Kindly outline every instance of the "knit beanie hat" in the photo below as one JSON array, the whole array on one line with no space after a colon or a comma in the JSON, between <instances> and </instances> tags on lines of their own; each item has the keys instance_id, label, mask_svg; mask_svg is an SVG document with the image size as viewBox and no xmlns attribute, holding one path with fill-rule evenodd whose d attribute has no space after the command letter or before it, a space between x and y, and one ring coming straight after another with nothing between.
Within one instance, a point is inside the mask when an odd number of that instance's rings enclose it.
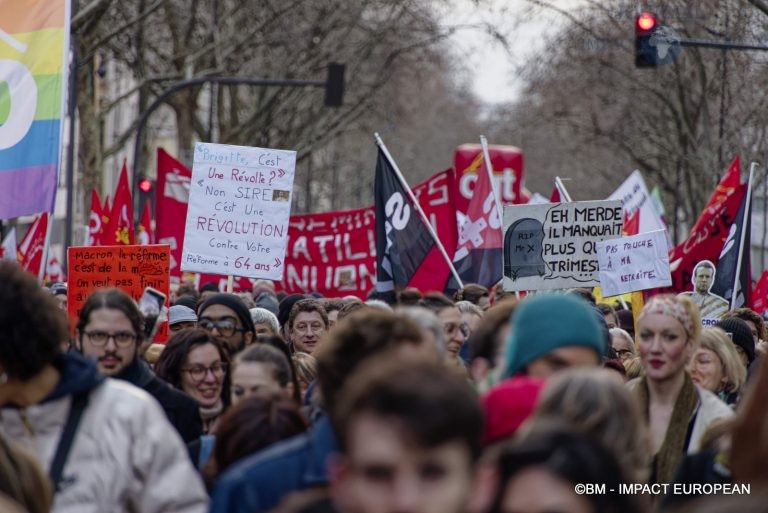
<instances>
[{"instance_id":1,"label":"knit beanie hat","mask_svg":"<svg viewBox=\"0 0 768 513\"><path fill-rule=\"evenodd\" d=\"M279 308L277 316L281 327L285 326L287 322L292 308L295 303L302 299L307 298L301 294L294 294L288 296L281 301L280 300Z\"/></svg>"},{"instance_id":2,"label":"knit beanie hat","mask_svg":"<svg viewBox=\"0 0 768 513\"><path fill-rule=\"evenodd\" d=\"M715 326L720 328L729 335L733 343L743 349L747 356L750 365L755 359L755 346L753 337L748 325L740 318L733 317L725 319L719 321Z\"/></svg>"},{"instance_id":3,"label":"knit beanie hat","mask_svg":"<svg viewBox=\"0 0 768 513\"><path fill-rule=\"evenodd\" d=\"M485 423L484 444L490 444L513 435L522 424L532 414L545 381L541 379L524 376L515 376L504 381L490 390L483 396L482 401L485 417Z\"/></svg>"},{"instance_id":4,"label":"knit beanie hat","mask_svg":"<svg viewBox=\"0 0 768 513\"><path fill-rule=\"evenodd\" d=\"M255 334L255 327L248 309L241 299L241 298L233 294L225 293L221 293L210 296L198 309L198 317L202 317L205 309L212 305L219 304L228 307L234 311L239 319L244 329Z\"/></svg>"},{"instance_id":5,"label":"knit beanie hat","mask_svg":"<svg viewBox=\"0 0 768 513\"><path fill-rule=\"evenodd\" d=\"M561 347L580 346L593 349L598 357L603 354L604 343L594 311L585 301L572 295L550 294L535 296L522 302L513 314L511 320L511 328L506 345L506 363L504 376L510 377L518 373L529 363Z\"/></svg>"}]
</instances>

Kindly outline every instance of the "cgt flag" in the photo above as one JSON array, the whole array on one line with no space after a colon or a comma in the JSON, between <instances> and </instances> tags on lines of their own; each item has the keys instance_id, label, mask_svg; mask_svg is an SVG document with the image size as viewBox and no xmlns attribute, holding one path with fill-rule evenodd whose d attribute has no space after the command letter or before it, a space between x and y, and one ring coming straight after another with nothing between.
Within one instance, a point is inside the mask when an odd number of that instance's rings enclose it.
<instances>
[{"instance_id":1,"label":"cgt flag","mask_svg":"<svg viewBox=\"0 0 768 513\"><path fill-rule=\"evenodd\" d=\"M35 276L42 277L42 272L44 269L43 261L43 256L45 252L46 237L49 224L49 214L46 211L36 218L32 225L29 227L25 235L20 242L17 253L19 262L23 268Z\"/></svg>"},{"instance_id":2,"label":"cgt flag","mask_svg":"<svg viewBox=\"0 0 768 513\"><path fill-rule=\"evenodd\" d=\"M746 188L746 192L743 196L737 213L721 251L716 266L715 280L712 286L711 292L729 301L731 309L744 307L750 305L751 269L750 263L751 199L752 194L751 185L753 174L751 169Z\"/></svg>"},{"instance_id":3,"label":"cgt flag","mask_svg":"<svg viewBox=\"0 0 768 513\"><path fill-rule=\"evenodd\" d=\"M473 195L468 205L466 215L460 228L458 244L454 257L454 264L459 275L464 283L476 283L490 288L503 278L502 238L501 220L492 183L483 152L480 152L470 167L477 167L477 178ZM453 289L455 285L452 279L448 289Z\"/></svg>"},{"instance_id":4,"label":"cgt flag","mask_svg":"<svg viewBox=\"0 0 768 513\"><path fill-rule=\"evenodd\" d=\"M435 245L435 242L410 200L410 196L401 183L383 150L379 147L377 160L374 191L376 220L377 276L376 290L381 293L394 293L396 289L405 288Z\"/></svg>"}]
</instances>

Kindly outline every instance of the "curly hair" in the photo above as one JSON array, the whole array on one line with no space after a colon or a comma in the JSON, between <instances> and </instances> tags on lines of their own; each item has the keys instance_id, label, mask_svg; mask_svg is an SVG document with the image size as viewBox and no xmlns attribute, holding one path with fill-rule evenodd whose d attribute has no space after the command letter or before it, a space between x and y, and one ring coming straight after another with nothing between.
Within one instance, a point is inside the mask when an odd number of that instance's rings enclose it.
<instances>
[{"instance_id":1,"label":"curly hair","mask_svg":"<svg viewBox=\"0 0 768 513\"><path fill-rule=\"evenodd\" d=\"M189 354L195 347L207 344L213 345L217 350L223 363L229 365L230 359L226 344L218 338L201 328L186 328L173 335L166 345L157 362L154 369L157 377L165 381L177 389L182 390L181 377L182 369L185 365ZM225 409L231 404L231 369L227 369L224 375L222 386L221 397Z\"/></svg>"},{"instance_id":2,"label":"curly hair","mask_svg":"<svg viewBox=\"0 0 768 513\"><path fill-rule=\"evenodd\" d=\"M5 260L0 262L0 323L3 331L3 342L0 346L0 365L8 377L26 381L39 373L43 368L52 363L62 350L62 343L68 339L68 323L65 314L58 306L54 296L42 289L33 276L16 263Z\"/></svg>"}]
</instances>

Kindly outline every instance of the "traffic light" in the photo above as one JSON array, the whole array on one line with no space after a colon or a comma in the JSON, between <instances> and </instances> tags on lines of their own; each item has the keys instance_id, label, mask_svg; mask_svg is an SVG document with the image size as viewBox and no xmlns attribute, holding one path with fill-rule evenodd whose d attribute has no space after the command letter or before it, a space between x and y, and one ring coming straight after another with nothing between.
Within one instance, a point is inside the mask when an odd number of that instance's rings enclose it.
<instances>
[{"instance_id":1,"label":"traffic light","mask_svg":"<svg viewBox=\"0 0 768 513\"><path fill-rule=\"evenodd\" d=\"M656 14L645 12L636 17L635 22L635 66L638 68L656 67L658 63L657 59L656 50L650 43L651 36L653 35L658 25Z\"/></svg>"},{"instance_id":2,"label":"traffic light","mask_svg":"<svg viewBox=\"0 0 768 513\"><path fill-rule=\"evenodd\" d=\"M153 184L151 180L145 177L144 177L139 180L138 185L139 190L143 193L146 194L150 193L153 187Z\"/></svg>"},{"instance_id":3,"label":"traffic light","mask_svg":"<svg viewBox=\"0 0 768 513\"><path fill-rule=\"evenodd\" d=\"M327 70L327 76L325 92L325 106L332 107L340 107L342 104L344 92L345 70L345 64L329 63Z\"/></svg>"}]
</instances>

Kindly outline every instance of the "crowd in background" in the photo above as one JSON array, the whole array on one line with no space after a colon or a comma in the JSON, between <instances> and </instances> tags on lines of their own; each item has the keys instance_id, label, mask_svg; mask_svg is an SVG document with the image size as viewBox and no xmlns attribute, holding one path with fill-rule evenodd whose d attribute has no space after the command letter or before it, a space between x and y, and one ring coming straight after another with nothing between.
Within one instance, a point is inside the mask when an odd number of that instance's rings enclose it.
<instances>
[{"instance_id":1,"label":"crowd in background","mask_svg":"<svg viewBox=\"0 0 768 513\"><path fill-rule=\"evenodd\" d=\"M762 317L747 308L727 312L716 326L703 328L698 309L689 296L653 295L639 312L596 302L589 289L521 297L468 284L452 296L409 289L399 291L395 305L378 298L329 298L276 292L273 282L257 280L251 292L224 294L214 285L172 284L167 320L170 339L162 344L146 338L145 321L135 301L118 289L102 289L88 297L73 327L65 316L67 285L42 286L16 264L0 263L0 511L37 513L184 512L239 513L267 512L412 513L577 513L675 511L768 512L768 364L765 357L766 328ZM604 492L586 493L578 485L605 485Z\"/></svg>"}]
</instances>

